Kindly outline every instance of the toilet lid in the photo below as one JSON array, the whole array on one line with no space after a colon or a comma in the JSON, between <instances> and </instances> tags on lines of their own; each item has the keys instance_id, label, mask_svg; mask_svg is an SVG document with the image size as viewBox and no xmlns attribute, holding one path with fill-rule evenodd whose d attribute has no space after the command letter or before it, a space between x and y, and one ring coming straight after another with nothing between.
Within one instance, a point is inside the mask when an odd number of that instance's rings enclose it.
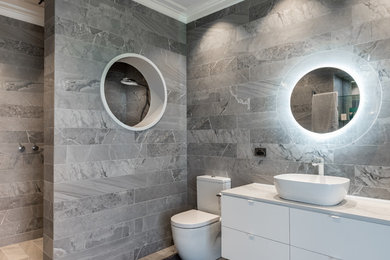
<instances>
[{"instance_id":1,"label":"toilet lid","mask_svg":"<svg viewBox=\"0 0 390 260\"><path fill-rule=\"evenodd\" d=\"M220 216L205 212L197 210L191 210L177 214L172 217L171 216L171 221L172 225L173 225L180 228L197 228L205 226L213 223L219 221Z\"/></svg>"}]
</instances>

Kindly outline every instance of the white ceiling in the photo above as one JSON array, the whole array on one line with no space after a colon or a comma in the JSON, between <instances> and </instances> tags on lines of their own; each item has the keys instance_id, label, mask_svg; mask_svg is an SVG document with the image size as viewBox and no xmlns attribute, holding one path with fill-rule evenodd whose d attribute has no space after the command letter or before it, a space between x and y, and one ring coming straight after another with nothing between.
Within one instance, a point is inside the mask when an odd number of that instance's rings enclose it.
<instances>
[{"instance_id":1,"label":"white ceiling","mask_svg":"<svg viewBox=\"0 0 390 260\"><path fill-rule=\"evenodd\" d=\"M244 0L133 0L150 8L162 13L175 19L185 23L188 23L215 12L243 1Z\"/></svg>"}]
</instances>

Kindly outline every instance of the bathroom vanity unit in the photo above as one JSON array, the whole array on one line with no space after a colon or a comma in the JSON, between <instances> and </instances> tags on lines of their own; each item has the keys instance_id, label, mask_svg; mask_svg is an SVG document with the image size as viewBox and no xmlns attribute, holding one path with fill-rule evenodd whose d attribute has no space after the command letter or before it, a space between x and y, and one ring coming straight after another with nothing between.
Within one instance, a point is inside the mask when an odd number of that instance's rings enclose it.
<instances>
[{"instance_id":1,"label":"bathroom vanity unit","mask_svg":"<svg viewBox=\"0 0 390 260\"><path fill-rule=\"evenodd\" d=\"M317 260L328 260L332 259L347 260L390 260L390 201L373 199L351 196L347 196L345 200L336 206L326 207L290 201L279 198L274 186L254 183L224 191L222 193L222 257L232 260Z\"/></svg>"}]
</instances>

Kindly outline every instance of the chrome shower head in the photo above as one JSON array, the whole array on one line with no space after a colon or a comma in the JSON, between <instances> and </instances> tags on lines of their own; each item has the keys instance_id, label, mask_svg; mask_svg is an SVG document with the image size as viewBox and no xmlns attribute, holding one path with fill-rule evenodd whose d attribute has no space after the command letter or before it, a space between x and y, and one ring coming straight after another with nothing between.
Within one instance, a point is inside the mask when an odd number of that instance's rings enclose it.
<instances>
[{"instance_id":1,"label":"chrome shower head","mask_svg":"<svg viewBox=\"0 0 390 260\"><path fill-rule=\"evenodd\" d=\"M127 78L123 78L121 81L122 84L129 86L144 86L139 84L135 81L135 80Z\"/></svg>"}]
</instances>

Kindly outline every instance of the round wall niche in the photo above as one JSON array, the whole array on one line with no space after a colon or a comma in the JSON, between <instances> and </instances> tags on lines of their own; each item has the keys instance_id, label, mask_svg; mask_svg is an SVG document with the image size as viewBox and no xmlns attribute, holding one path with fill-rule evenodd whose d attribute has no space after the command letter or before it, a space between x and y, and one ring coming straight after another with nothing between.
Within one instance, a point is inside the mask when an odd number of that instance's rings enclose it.
<instances>
[{"instance_id":1,"label":"round wall niche","mask_svg":"<svg viewBox=\"0 0 390 260\"><path fill-rule=\"evenodd\" d=\"M102 100L104 107L112 119L118 124L127 129L135 131L142 131L152 127L161 119L165 111L167 102L167 91L165 81L160 71L154 63L142 55L129 53L120 55L112 59L106 66L101 77L100 90Z\"/></svg>"}]
</instances>

